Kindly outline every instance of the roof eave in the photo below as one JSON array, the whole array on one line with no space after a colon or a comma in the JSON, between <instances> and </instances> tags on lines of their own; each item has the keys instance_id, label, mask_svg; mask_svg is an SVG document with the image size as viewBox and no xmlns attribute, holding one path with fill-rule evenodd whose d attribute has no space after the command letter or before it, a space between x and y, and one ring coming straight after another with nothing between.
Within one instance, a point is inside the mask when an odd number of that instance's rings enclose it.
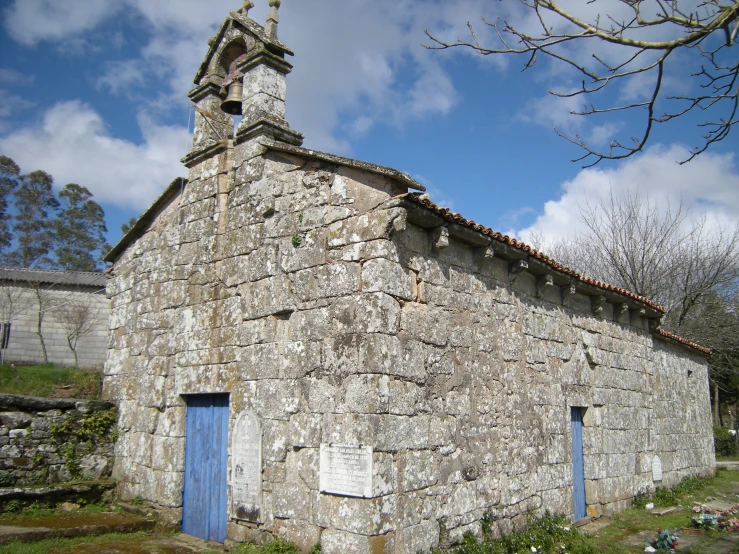
<instances>
[{"instance_id":1,"label":"roof eave","mask_svg":"<svg viewBox=\"0 0 739 554\"><path fill-rule=\"evenodd\" d=\"M597 294L614 296L623 299L628 304L635 304L644 309L648 318L657 319L664 315L665 309L654 302L633 293L593 279L575 272L529 246L506 235L499 233L434 204L429 200L417 194L409 193L400 197L406 201L409 212L416 212L416 217L409 217L410 221L419 221L422 227L429 228L443 225L449 227L450 235L454 236L456 228L463 229L465 233L473 233L482 238L476 244L482 244L483 236L506 259L528 261L531 269L540 273L550 273L558 276L556 284L563 285L570 283L593 296ZM419 210L427 214L419 214Z\"/></svg>"},{"instance_id":2,"label":"roof eave","mask_svg":"<svg viewBox=\"0 0 739 554\"><path fill-rule=\"evenodd\" d=\"M365 171L386 177L396 181L411 189L422 192L427 189L409 175L405 173L389 167L335 155L288 144L283 142L265 139L259 142L268 149L291 154L337 165L348 167Z\"/></svg>"},{"instance_id":3,"label":"roof eave","mask_svg":"<svg viewBox=\"0 0 739 554\"><path fill-rule=\"evenodd\" d=\"M140 236L148 227L162 207L178 195L188 180L186 178L178 177L170 183L170 184L165 190L143 214L139 218L133 226L108 253L103 259L107 263L115 263L120 256L134 240Z\"/></svg>"}]
</instances>

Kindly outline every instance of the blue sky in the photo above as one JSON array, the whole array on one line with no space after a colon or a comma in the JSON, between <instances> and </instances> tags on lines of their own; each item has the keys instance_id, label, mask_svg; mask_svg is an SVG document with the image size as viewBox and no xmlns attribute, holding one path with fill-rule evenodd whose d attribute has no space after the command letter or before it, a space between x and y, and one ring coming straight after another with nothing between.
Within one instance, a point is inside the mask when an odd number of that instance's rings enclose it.
<instances>
[{"instance_id":1,"label":"blue sky","mask_svg":"<svg viewBox=\"0 0 739 554\"><path fill-rule=\"evenodd\" d=\"M423 48L425 28L445 38L466 37L466 21L473 21L483 40L493 39L479 15L494 20L499 14L525 26L531 24L516 2L491 2L484 0L283 0L279 37L295 51L294 71L288 78L288 122L306 135L305 146L394 167L412 175L427 186L433 200L492 228L527 238L533 225L552 240L579 231L578 207L614 192L637 189L663 204L685 202L716 224L734 225L739 214L739 136L736 132L709 152L683 167L673 163L700 140L699 120L691 117L658 127L646 152L623 162L604 162L589 171L570 161L581 152L555 134L552 127L587 137L599 145L640 132L640 112L592 121L568 115L581 104L558 100L546 93L549 88L568 88L578 81L565 67L540 60L534 69L521 74L522 59L483 57L464 50L429 51ZM120 223L140 214L174 177L187 174L179 161L189 150L190 105L186 95L211 37L229 11L240 8L241 0L4 0L0 2L3 32L0 38L0 153L12 157L25 172L40 168L54 175L57 187L73 181L89 188L107 212L110 243L120 239ZM667 92L689 92L693 80L686 76L695 58L685 54L668 67ZM650 92L650 79L633 79L599 100L638 99ZM617 52L595 43L581 46L576 56L618 56ZM267 0L258 0L250 15L259 22L266 20ZM599 10L618 9L618 0L600 0ZM565 0L561 3L579 10L584 2Z\"/></svg>"}]
</instances>

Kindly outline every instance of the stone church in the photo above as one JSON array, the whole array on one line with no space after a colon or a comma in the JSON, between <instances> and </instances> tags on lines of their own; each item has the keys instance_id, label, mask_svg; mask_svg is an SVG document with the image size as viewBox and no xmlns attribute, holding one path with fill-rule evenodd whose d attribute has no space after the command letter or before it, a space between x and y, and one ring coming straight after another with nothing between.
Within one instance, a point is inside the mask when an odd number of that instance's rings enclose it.
<instances>
[{"instance_id":1,"label":"stone church","mask_svg":"<svg viewBox=\"0 0 739 554\"><path fill-rule=\"evenodd\" d=\"M273 0L265 27L248 18L251 3L230 14L212 40L189 96L196 110L193 147L183 160L189 178L174 180L107 257L114 265L108 292L113 304L103 391L121 408L114 474L123 500L139 497L190 534L217 541L262 541L274 535L293 541L305 552L319 542L324 553L407 554L458 541L465 532L480 534L483 517L498 535L523 524L529 512L560 511L574 519L611 513L629 506L636 494L715 471L707 375L708 350L658 328L664 309L645 298L576 273L523 244L434 204L416 181L402 171L302 148L303 136L285 121L286 81L291 50L277 38L279 0Z\"/></svg>"}]
</instances>

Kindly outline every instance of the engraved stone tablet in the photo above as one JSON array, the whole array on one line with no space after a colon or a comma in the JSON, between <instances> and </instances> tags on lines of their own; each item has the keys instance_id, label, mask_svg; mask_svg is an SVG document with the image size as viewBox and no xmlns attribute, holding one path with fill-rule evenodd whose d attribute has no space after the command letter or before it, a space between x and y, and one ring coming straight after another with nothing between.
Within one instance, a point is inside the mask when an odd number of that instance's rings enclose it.
<instances>
[{"instance_id":1,"label":"engraved stone tablet","mask_svg":"<svg viewBox=\"0 0 739 554\"><path fill-rule=\"evenodd\" d=\"M232 447L232 517L236 519L254 522L261 522L262 475L262 434L259 422L255 414L251 411L246 411L239 415L234 428Z\"/></svg>"},{"instance_id":2,"label":"engraved stone tablet","mask_svg":"<svg viewBox=\"0 0 739 554\"><path fill-rule=\"evenodd\" d=\"M320 444L320 471L319 488L321 492L347 496L372 498L372 468L373 448Z\"/></svg>"},{"instance_id":3,"label":"engraved stone tablet","mask_svg":"<svg viewBox=\"0 0 739 554\"><path fill-rule=\"evenodd\" d=\"M653 479L654 482L659 482L663 480L662 464L660 458L657 456L655 456L652 461L652 465Z\"/></svg>"}]
</instances>

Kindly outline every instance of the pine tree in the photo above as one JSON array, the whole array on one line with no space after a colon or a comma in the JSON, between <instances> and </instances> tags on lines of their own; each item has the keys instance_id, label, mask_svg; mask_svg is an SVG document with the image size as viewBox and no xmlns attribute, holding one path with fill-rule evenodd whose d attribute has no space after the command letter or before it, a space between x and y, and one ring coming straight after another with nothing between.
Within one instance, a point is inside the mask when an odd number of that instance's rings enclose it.
<instances>
[{"instance_id":1,"label":"pine tree","mask_svg":"<svg viewBox=\"0 0 739 554\"><path fill-rule=\"evenodd\" d=\"M133 227L137 221L137 217L131 217L128 222L122 224L121 227L122 235L125 236Z\"/></svg>"},{"instance_id":2,"label":"pine tree","mask_svg":"<svg viewBox=\"0 0 739 554\"><path fill-rule=\"evenodd\" d=\"M68 184L58 193L62 206L54 226L56 243L55 248L56 265L61 269L79 271L95 271L98 267L99 260L109 249L105 239L106 228L104 211L100 205L92 199L93 195L86 187L75 184Z\"/></svg>"},{"instance_id":3,"label":"pine tree","mask_svg":"<svg viewBox=\"0 0 739 554\"><path fill-rule=\"evenodd\" d=\"M0 155L0 255L10 247L13 235L12 235L10 223L12 217L9 212L11 195L13 191L17 186L20 175L20 169L16 163L11 159L5 156Z\"/></svg>"},{"instance_id":4,"label":"pine tree","mask_svg":"<svg viewBox=\"0 0 739 554\"><path fill-rule=\"evenodd\" d=\"M17 239L17 248L9 257L10 264L17 267L49 266L52 262L49 256L54 244L53 217L59 205L52 188L53 182L52 176L43 171L35 171L26 175L21 176L19 184L12 193L15 205L15 221L13 225L13 230Z\"/></svg>"}]
</instances>

